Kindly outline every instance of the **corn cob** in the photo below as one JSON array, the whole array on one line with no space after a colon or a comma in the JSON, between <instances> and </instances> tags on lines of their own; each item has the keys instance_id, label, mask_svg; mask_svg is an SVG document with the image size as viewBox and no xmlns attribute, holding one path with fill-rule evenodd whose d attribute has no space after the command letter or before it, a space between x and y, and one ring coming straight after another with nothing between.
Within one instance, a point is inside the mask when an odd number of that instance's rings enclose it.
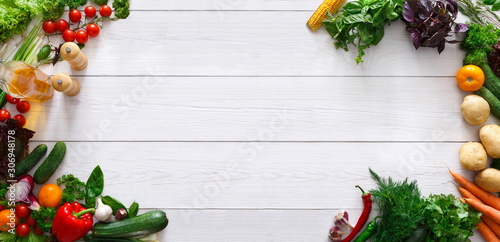
<instances>
[{"instance_id":1,"label":"corn cob","mask_svg":"<svg viewBox=\"0 0 500 242\"><path fill-rule=\"evenodd\" d=\"M310 18L307 23L308 27L313 31L315 31L319 28L320 28L328 12L332 14L336 13L341 6L344 2L346 0L324 0L323 2L317 9Z\"/></svg>"}]
</instances>

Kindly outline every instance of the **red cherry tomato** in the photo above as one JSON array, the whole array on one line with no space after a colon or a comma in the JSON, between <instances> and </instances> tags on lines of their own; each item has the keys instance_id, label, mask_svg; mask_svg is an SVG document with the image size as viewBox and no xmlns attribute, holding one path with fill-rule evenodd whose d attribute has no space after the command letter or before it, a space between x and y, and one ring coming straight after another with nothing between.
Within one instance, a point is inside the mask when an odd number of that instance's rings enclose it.
<instances>
[{"instance_id":1,"label":"red cherry tomato","mask_svg":"<svg viewBox=\"0 0 500 242\"><path fill-rule=\"evenodd\" d=\"M31 211L27 205L17 205L15 208L15 215L19 218L27 218L30 214Z\"/></svg>"},{"instance_id":2,"label":"red cherry tomato","mask_svg":"<svg viewBox=\"0 0 500 242\"><path fill-rule=\"evenodd\" d=\"M79 43L83 44L87 42L89 37L86 31L84 30L78 30L76 33L76 41Z\"/></svg>"},{"instance_id":3,"label":"red cherry tomato","mask_svg":"<svg viewBox=\"0 0 500 242\"><path fill-rule=\"evenodd\" d=\"M41 235L45 233L45 232L38 227L39 226L34 226L34 233L38 235Z\"/></svg>"},{"instance_id":4,"label":"red cherry tomato","mask_svg":"<svg viewBox=\"0 0 500 242\"><path fill-rule=\"evenodd\" d=\"M66 20L62 19L60 19L56 21L56 27L57 31L62 33L63 32L67 29L69 28L69 24Z\"/></svg>"},{"instance_id":5,"label":"red cherry tomato","mask_svg":"<svg viewBox=\"0 0 500 242\"><path fill-rule=\"evenodd\" d=\"M21 114L17 114L19 115L16 115L12 118L17 121L18 121L18 125L22 127L26 124L26 120L24 116Z\"/></svg>"},{"instance_id":6,"label":"red cherry tomato","mask_svg":"<svg viewBox=\"0 0 500 242\"><path fill-rule=\"evenodd\" d=\"M74 9L69 12L69 18L71 22L79 22L81 19L82 15L80 11L76 9Z\"/></svg>"},{"instance_id":7,"label":"red cherry tomato","mask_svg":"<svg viewBox=\"0 0 500 242\"><path fill-rule=\"evenodd\" d=\"M0 112L0 122L3 122L10 118L10 114L9 111L5 110L6 109L1 109Z\"/></svg>"},{"instance_id":8,"label":"red cherry tomato","mask_svg":"<svg viewBox=\"0 0 500 242\"><path fill-rule=\"evenodd\" d=\"M110 6L108 5L102 5L99 10L100 15L103 17L107 17L111 16L112 12L112 10Z\"/></svg>"},{"instance_id":9,"label":"red cherry tomato","mask_svg":"<svg viewBox=\"0 0 500 242\"><path fill-rule=\"evenodd\" d=\"M12 97L12 96L8 94L6 95L6 99L9 103L13 104L17 104L18 103L20 99Z\"/></svg>"},{"instance_id":10,"label":"red cherry tomato","mask_svg":"<svg viewBox=\"0 0 500 242\"><path fill-rule=\"evenodd\" d=\"M16 109L21 113L25 113L29 111L30 110L30 106L29 102L25 101L19 101L16 105Z\"/></svg>"},{"instance_id":11,"label":"red cherry tomato","mask_svg":"<svg viewBox=\"0 0 500 242\"><path fill-rule=\"evenodd\" d=\"M42 28L43 29L45 33L50 34L51 34L55 33L56 29L56 24L54 22L50 20L47 20L43 23Z\"/></svg>"},{"instance_id":12,"label":"red cherry tomato","mask_svg":"<svg viewBox=\"0 0 500 242\"><path fill-rule=\"evenodd\" d=\"M74 41L76 36L75 37L75 33L74 31L70 29L66 29L62 34L62 36L64 40L64 41L68 42L72 42Z\"/></svg>"},{"instance_id":13,"label":"red cherry tomato","mask_svg":"<svg viewBox=\"0 0 500 242\"><path fill-rule=\"evenodd\" d=\"M93 18L96 14L96 8L92 6L88 6L84 9L85 15L89 18Z\"/></svg>"},{"instance_id":14,"label":"red cherry tomato","mask_svg":"<svg viewBox=\"0 0 500 242\"><path fill-rule=\"evenodd\" d=\"M94 37L98 36L100 32L100 27L96 24L92 23L88 25L87 24L86 30L89 36Z\"/></svg>"},{"instance_id":15,"label":"red cherry tomato","mask_svg":"<svg viewBox=\"0 0 500 242\"><path fill-rule=\"evenodd\" d=\"M21 237L26 237L30 232L30 228L26 223L22 223L18 225L17 224L16 230L16 234Z\"/></svg>"},{"instance_id":16,"label":"red cherry tomato","mask_svg":"<svg viewBox=\"0 0 500 242\"><path fill-rule=\"evenodd\" d=\"M27 217L26 220L26 224L31 227L36 225L37 224L35 219L31 216L31 215Z\"/></svg>"}]
</instances>

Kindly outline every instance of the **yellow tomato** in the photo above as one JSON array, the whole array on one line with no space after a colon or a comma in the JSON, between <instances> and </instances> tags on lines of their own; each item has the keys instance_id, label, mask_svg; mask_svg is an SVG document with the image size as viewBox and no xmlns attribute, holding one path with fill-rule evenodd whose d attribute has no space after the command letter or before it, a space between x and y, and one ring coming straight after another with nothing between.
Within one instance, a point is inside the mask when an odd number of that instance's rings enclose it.
<instances>
[{"instance_id":1,"label":"yellow tomato","mask_svg":"<svg viewBox=\"0 0 500 242\"><path fill-rule=\"evenodd\" d=\"M62 190L58 185L54 184L46 184L41 187L41 188L38 194L38 200L41 206L48 207L57 207L60 205L62 198Z\"/></svg>"},{"instance_id":2,"label":"yellow tomato","mask_svg":"<svg viewBox=\"0 0 500 242\"><path fill-rule=\"evenodd\" d=\"M467 91L477 91L483 86L485 78L485 75L483 71L480 67L473 65L465 65L457 71L456 76L457 83L462 90Z\"/></svg>"},{"instance_id":3,"label":"yellow tomato","mask_svg":"<svg viewBox=\"0 0 500 242\"><path fill-rule=\"evenodd\" d=\"M16 225L19 224L19 220L16 216L14 211L12 211L9 209L5 209L0 212L0 231L8 231L11 229L15 228ZM13 227L11 226L14 225Z\"/></svg>"}]
</instances>

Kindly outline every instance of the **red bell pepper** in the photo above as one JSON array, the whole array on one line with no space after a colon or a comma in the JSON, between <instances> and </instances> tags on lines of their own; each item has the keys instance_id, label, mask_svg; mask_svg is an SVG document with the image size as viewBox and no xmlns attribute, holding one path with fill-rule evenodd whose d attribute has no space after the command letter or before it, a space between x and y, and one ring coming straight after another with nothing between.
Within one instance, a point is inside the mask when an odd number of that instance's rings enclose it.
<instances>
[{"instance_id":1,"label":"red bell pepper","mask_svg":"<svg viewBox=\"0 0 500 242\"><path fill-rule=\"evenodd\" d=\"M71 203L66 203L58 209L52 225L52 232L56 237L59 242L73 242L84 237L92 228L93 224L92 214L95 210L94 208L86 209L78 202Z\"/></svg>"}]
</instances>

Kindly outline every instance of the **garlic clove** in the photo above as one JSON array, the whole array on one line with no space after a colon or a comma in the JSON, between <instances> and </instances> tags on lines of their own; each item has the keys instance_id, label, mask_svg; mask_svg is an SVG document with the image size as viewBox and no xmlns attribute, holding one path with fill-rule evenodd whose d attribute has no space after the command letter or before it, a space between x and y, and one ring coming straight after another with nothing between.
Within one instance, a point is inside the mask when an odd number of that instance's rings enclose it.
<instances>
[{"instance_id":1,"label":"garlic clove","mask_svg":"<svg viewBox=\"0 0 500 242\"><path fill-rule=\"evenodd\" d=\"M112 208L109 206L103 203L101 197L97 198L97 205L95 209L94 218L95 218L99 221L104 222L102 221L106 221L110 218L112 214Z\"/></svg>"}]
</instances>

